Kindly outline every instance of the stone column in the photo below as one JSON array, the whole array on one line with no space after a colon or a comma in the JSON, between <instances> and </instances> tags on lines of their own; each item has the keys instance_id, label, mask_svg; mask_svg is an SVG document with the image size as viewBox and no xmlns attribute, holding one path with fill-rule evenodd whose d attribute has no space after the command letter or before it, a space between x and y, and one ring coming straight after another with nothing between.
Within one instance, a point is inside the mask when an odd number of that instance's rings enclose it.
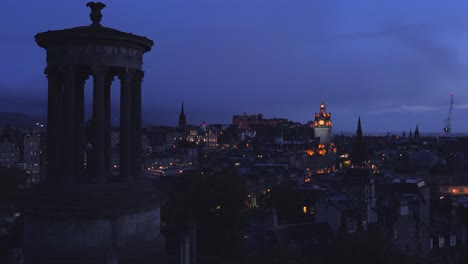
<instances>
[{"instance_id":1,"label":"stone column","mask_svg":"<svg viewBox=\"0 0 468 264\"><path fill-rule=\"evenodd\" d=\"M61 147L62 142L58 141L58 136L62 134L62 128L61 124L63 112L61 108L62 96L62 88L63 84L62 79L62 74L58 68L48 67L44 71L47 76L48 80L47 125L47 181L57 181L62 173L60 168L62 164L60 158L63 157Z\"/></svg>"},{"instance_id":2,"label":"stone column","mask_svg":"<svg viewBox=\"0 0 468 264\"><path fill-rule=\"evenodd\" d=\"M108 72L106 77L104 89L105 107L105 163L105 175L110 178L111 172L111 156L112 152L111 147L111 89L112 81L114 80L114 76L112 72Z\"/></svg>"},{"instance_id":3,"label":"stone column","mask_svg":"<svg viewBox=\"0 0 468 264\"><path fill-rule=\"evenodd\" d=\"M76 68L72 65L64 67L63 92L63 119L60 123L63 127L63 141L57 143L61 144L62 150L61 157L62 155L63 175L62 182L71 183L75 181L77 172L76 163L77 158L76 155L76 146L77 134L75 121L77 117L76 114L76 99L75 95L76 81Z\"/></svg>"},{"instance_id":4,"label":"stone column","mask_svg":"<svg viewBox=\"0 0 468 264\"><path fill-rule=\"evenodd\" d=\"M132 81L134 74L134 70L126 68L120 77L121 83L120 110L120 175L121 179L125 181L130 179L132 172L133 167L132 164L132 154L133 150L132 143L131 115L132 111L132 100L131 95Z\"/></svg>"},{"instance_id":5,"label":"stone column","mask_svg":"<svg viewBox=\"0 0 468 264\"><path fill-rule=\"evenodd\" d=\"M77 161L76 159L77 176L82 180L84 173L84 161L85 141L84 136L85 132L84 113L84 87L86 79L89 77L88 73L85 68L80 68L77 73L76 80L75 97L76 106L75 104L76 114L76 118L75 122L76 128L76 149Z\"/></svg>"},{"instance_id":6,"label":"stone column","mask_svg":"<svg viewBox=\"0 0 468 264\"><path fill-rule=\"evenodd\" d=\"M105 115L105 85L107 68L104 66L94 66L93 69L93 134L94 142L92 152L93 166L94 172L91 174L96 182L102 183L107 180L105 166L106 168L105 151L105 138L106 140L105 132L106 128Z\"/></svg>"},{"instance_id":7,"label":"stone column","mask_svg":"<svg viewBox=\"0 0 468 264\"><path fill-rule=\"evenodd\" d=\"M142 178L141 159L142 138L141 140L142 119L141 92L142 80L144 74L142 71L138 71L135 75L133 82L131 94L132 104L132 110L131 114L132 124L132 141L133 145L132 156L132 163L133 167L132 172L134 178Z\"/></svg>"}]
</instances>

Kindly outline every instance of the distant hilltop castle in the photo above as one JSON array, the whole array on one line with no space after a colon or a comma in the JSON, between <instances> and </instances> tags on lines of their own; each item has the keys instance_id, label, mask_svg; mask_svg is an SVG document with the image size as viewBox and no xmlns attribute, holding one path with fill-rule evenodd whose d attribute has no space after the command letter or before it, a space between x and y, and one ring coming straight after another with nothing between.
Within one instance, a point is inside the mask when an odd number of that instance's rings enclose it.
<instances>
[{"instance_id":1,"label":"distant hilltop castle","mask_svg":"<svg viewBox=\"0 0 468 264\"><path fill-rule=\"evenodd\" d=\"M252 125L271 126L277 126L286 125L289 119L281 118L264 119L262 114L254 115L248 115L245 113L242 115L234 115L233 118L233 125L241 129L249 129Z\"/></svg>"}]
</instances>

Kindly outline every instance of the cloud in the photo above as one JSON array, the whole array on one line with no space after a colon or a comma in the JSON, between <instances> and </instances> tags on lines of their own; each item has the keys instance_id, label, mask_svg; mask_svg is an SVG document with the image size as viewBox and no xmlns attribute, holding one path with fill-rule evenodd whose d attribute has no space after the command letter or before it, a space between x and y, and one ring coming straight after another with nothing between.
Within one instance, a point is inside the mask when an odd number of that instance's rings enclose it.
<instances>
[{"instance_id":1,"label":"cloud","mask_svg":"<svg viewBox=\"0 0 468 264\"><path fill-rule=\"evenodd\" d=\"M382 115L390 113L395 113L424 112L438 111L441 110L441 107L432 106L426 105L411 105L413 106L405 105L401 105L403 106L399 106L391 108L376 109L368 111L367 114L372 115Z\"/></svg>"},{"instance_id":2,"label":"cloud","mask_svg":"<svg viewBox=\"0 0 468 264\"><path fill-rule=\"evenodd\" d=\"M397 25L383 28L378 30L372 31L357 31L338 34L328 39L333 40L359 39L362 39L380 38L398 36L405 34L409 34L425 32L430 32L441 28L443 26L439 24L408 24L406 25Z\"/></svg>"},{"instance_id":3,"label":"cloud","mask_svg":"<svg viewBox=\"0 0 468 264\"><path fill-rule=\"evenodd\" d=\"M457 109L468 109L468 103L464 103L459 105L454 105L454 108Z\"/></svg>"}]
</instances>

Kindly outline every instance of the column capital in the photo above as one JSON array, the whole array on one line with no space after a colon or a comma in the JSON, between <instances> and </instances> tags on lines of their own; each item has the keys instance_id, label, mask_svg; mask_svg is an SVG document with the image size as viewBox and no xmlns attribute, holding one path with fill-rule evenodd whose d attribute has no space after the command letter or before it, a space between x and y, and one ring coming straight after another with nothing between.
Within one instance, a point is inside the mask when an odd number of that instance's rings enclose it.
<instances>
[{"instance_id":1,"label":"column capital","mask_svg":"<svg viewBox=\"0 0 468 264\"><path fill-rule=\"evenodd\" d=\"M107 74L105 78L105 87L110 87L115 78L115 76L110 74Z\"/></svg>"},{"instance_id":2,"label":"column capital","mask_svg":"<svg viewBox=\"0 0 468 264\"><path fill-rule=\"evenodd\" d=\"M120 80L133 79L133 78L137 72L137 70L135 69L128 68L124 68L118 75L118 77Z\"/></svg>"},{"instance_id":3,"label":"column capital","mask_svg":"<svg viewBox=\"0 0 468 264\"><path fill-rule=\"evenodd\" d=\"M76 70L76 76L78 83L79 81L80 86L83 85L86 80L90 78L89 77L91 73L89 69L90 68L82 67L78 67L74 69Z\"/></svg>"},{"instance_id":4,"label":"column capital","mask_svg":"<svg viewBox=\"0 0 468 264\"><path fill-rule=\"evenodd\" d=\"M136 70L135 78L136 76L136 78L141 80L142 79L144 78L144 71L140 70Z\"/></svg>"},{"instance_id":5,"label":"column capital","mask_svg":"<svg viewBox=\"0 0 468 264\"><path fill-rule=\"evenodd\" d=\"M49 67L51 66L44 68L44 73L47 77L61 73L60 69L57 67Z\"/></svg>"},{"instance_id":6,"label":"column capital","mask_svg":"<svg viewBox=\"0 0 468 264\"><path fill-rule=\"evenodd\" d=\"M143 80L144 74L144 72L142 71L137 70L134 74L133 77L132 82L133 80L133 86L141 86Z\"/></svg>"},{"instance_id":7,"label":"column capital","mask_svg":"<svg viewBox=\"0 0 468 264\"><path fill-rule=\"evenodd\" d=\"M79 68L77 65L64 65L60 67L60 70L65 72L70 71L74 71Z\"/></svg>"},{"instance_id":8,"label":"column capital","mask_svg":"<svg viewBox=\"0 0 468 264\"><path fill-rule=\"evenodd\" d=\"M109 69L109 67L108 66L100 65L95 65L91 67L91 71L93 76L93 78L105 78L107 73L108 73Z\"/></svg>"}]
</instances>

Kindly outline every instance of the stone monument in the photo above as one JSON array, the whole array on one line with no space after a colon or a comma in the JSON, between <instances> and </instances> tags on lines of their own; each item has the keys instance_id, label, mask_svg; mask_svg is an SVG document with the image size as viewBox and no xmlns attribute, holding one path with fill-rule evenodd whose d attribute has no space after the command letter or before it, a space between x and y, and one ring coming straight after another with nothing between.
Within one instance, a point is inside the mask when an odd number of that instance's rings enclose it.
<instances>
[{"instance_id":1,"label":"stone monument","mask_svg":"<svg viewBox=\"0 0 468 264\"><path fill-rule=\"evenodd\" d=\"M23 246L24 263L164 263L165 240L160 231L160 214L161 200L158 190L143 178L141 162L141 95L143 54L151 49L153 41L144 37L101 26L101 10L106 6L102 3L89 2L87 6L91 8L92 25L38 33L35 37L37 44L47 51L47 66L45 70L48 80L47 178L28 192L20 205L24 219ZM110 135L111 131L111 102L110 98L111 84L116 76L120 82L120 173L118 177L111 177ZM92 125L90 135L85 135L84 106L84 84L91 75L93 84Z\"/></svg>"}]
</instances>

